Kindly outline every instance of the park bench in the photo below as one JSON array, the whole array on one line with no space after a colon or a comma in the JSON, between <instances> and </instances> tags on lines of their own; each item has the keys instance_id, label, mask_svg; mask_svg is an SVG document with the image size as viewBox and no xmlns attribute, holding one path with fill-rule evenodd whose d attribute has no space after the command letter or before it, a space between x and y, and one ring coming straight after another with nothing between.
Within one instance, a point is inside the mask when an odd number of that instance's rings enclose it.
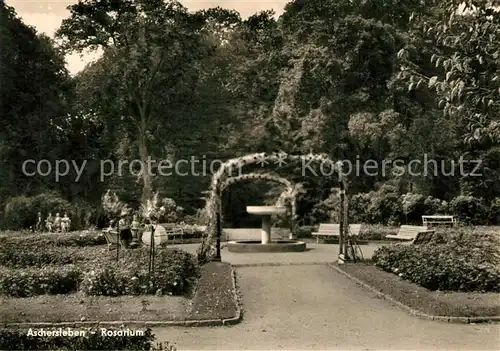
<instances>
[{"instance_id":1,"label":"park bench","mask_svg":"<svg viewBox=\"0 0 500 351\"><path fill-rule=\"evenodd\" d=\"M387 235L386 238L388 239L399 240L409 242L413 244L421 244L430 242L435 232L434 230L430 230L426 227L420 226L402 225L398 231L397 235Z\"/></svg>"},{"instance_id":2,"label":"park bench","mask_svg":"<svg viewBox=\"0 0 500 351\"><path fill-rule=\"evenodd\" d=\"M429 227L437 225L449 225L453 226L457 224L457 219L453 217L455 216L446 215L424 215L422 216L423 226L428 227Z\"/></svg>"},{"instance_id":3,"label":"park bench","mask_svg":"<svg viewBox=\"0 0 500 351\"><path fill-rule=\"evenodd\" d=\"M313 232L311 235L316 237L318 244L320 236L327 237L340 237L340 224L321 223L319 227L317 232ZM349 234L355 236L359 235L361 227L361 224L349 224Z\"/></svg>"},{"instance_id":4,"label":"park bench","mask_svg":"<svg viewBox=\"0 0 500 351\"><path fill-rule=\"evenodd\" d=\"M175 240L176 238L180 238L180 242L183 243L183 239L184 233L183 229L176 223L163 223L158 225L163 226L161 227L165 228L168 238L168 239L172 239L172 244L175 244Z\"/></svg>"},{"instance_id":5,"label":"park bench","mask_svg":"<svg viewBox=\"0 0 500 351\"><path fill-rule=\"evenodd\" d=\"M122 248L126 248L123 242L118 238L117 230L114 228L107 228L102 230L102 234L103 234L107 242L108 246L108 250L110 251L117 247L118 242L118 240Z\"/></svg>"}]
</instances>

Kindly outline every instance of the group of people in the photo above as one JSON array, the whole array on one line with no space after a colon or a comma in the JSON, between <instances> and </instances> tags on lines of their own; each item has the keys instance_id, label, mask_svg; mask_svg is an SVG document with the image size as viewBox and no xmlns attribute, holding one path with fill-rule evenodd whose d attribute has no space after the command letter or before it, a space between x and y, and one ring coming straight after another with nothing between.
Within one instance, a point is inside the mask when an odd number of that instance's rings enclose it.
<instances>
[{"instance_id":1,"label":"group of people","mask_svg":"<svg viewBox=\"0 0 500 351\"><path fill-rule=\"evenodd\" d=\"M62 218L58 212L54 218L50 212L48 217L43 221L41 212L38 212L38 216L36 226L36 231L43 231L44 227L48 232L69 232L71 225L71 221L66 212Z\"/></svg>"},{"instance_id":2,"label":"group of people","mask_svg":"<svg viewBox=\"0 0 500 351\"><path fill-rule=\"evenodd\" d=\"M138 222L137 215L133 215L132 220L131 220L129 215L125 213L122 213L118 222L118 224L120 239L126 248L128 247L134 238L132 232L133 231L137 232L140 228L140 223ZM116 221L112 220L108 229L114 229Z\"/></svg>"}]
</instances>

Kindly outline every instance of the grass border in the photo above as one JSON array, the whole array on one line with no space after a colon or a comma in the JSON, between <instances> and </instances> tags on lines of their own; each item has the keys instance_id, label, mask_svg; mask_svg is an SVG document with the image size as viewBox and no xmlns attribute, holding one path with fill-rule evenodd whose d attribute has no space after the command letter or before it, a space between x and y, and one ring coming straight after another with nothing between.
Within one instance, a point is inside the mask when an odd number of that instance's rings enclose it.
<instances>
[{"instance_id":1,"label":"grass border","mask_svg":"<svg viewBox=\"0 0 500 351\"><path fill-rule=\"evenodd\" d=\"M438 316L427 314L412 308L398 301L388 294L380 291L338 267L337 267L336 263L328 263L328 266L345 276L356 283L376 294L377 296L386 300L409 313L410 314L419 317L423 319L444 322L458 324L485 323L493 323L500 322L500 316L474 317Z\"/></svg>"},{"instance_id":2,"label":"grass border","mask_svg":"<svg viewBox=\"0 0 500 351\"><path fill-rule=\"evenodd\" d=\"M233 299L236 309L236 314L233 318L220 319L190 319L179 321L136 321L132 320L124 321L85 321L63 322L32 322L6 323L0 324L1 328L25 328L58 327L71 327L75 328L82 327L116 327L114 326L143 327L179 326L190 327L217 326L224 326L238 324L242 319L242 310L239 296L237 286L236 274L235 270L231 264L231 275Z\"/></svg>"}]
</instances>

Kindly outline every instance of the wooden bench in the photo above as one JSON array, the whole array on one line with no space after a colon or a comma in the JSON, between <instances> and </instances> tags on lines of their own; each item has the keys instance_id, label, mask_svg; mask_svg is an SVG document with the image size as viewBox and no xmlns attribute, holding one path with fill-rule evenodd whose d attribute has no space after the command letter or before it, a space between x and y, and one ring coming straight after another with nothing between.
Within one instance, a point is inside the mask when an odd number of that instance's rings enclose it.
<instances>
[{"instance_id":1,"label":"wooden bench","mask_svg":"<svg viewBox=\"0 0 500 351\"><path fill-rule=\"evenodd\" d=\"M328 237L340 237L340 224L321 223L318 229L318 232L314 232L311 234L314 238L315 235L318 243L319 243L319 236ZM358 236L361 228L361 224L349 224L349 235Z\"/></svg>"},{"instance_id":2,"label":"wooden bench","mask_svg":"<svg viewBox=\"0 0 500 351\"><path fill-rule=\"evenodd\" d=\"M457 219L453 217L455 216L446 215L424 215L422 216L423 226L428 227L435 225L449 225L453 226L457 224Z\"/></svg>"},{"instance_id":3,"label":"wooden bench","mask_svg":"<svg viewBox=\"0 0 500 351\"><path fill-rule=\"evenodd\" d=\"M175 239L180 237L180 242L183 243L183 237L184 233L182 228L176 223L163 223L159 225L165 228L168 238L168 239L172 239L172 244L175 244Z\"/></svg>"},{"instance_id":4,"label":"wooden bench","mask_svg":"<svg viewBox=\"0 0 500 351\"><path fill-rule=\"evenodd\" d=\"M432 238L435 231L434 230L430 230L426 227L420 226L402 225L398 231L397 235L387 235L386 238L389 239L405 241L410 242L413 244L417 244L428 243Z\"/></svg>"},{"instance_id":5,"label":"wooden bench","mask_svg":"<svg viewBox=\"0 0 500 351\"><path fill-rule=\"evenodd\" d=\"M110 251L117 247L118 242L119 242L123 249L125 246L123 242L118 238L118 234L116 229L114 228L107 228L102 230L102 232L107 242L108 246L108 250Z\"/></svg>"}]
</instances>

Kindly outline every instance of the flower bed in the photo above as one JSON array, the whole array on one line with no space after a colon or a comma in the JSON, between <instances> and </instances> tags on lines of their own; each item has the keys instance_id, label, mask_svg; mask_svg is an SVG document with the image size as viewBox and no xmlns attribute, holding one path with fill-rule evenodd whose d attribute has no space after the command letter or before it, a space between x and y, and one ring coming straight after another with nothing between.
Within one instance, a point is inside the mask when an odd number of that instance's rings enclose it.
<instances>
[{"instance_id":1,"label":"flower bed","mask_svg":"<svg viewBox=\"0 0 500 351\"><path fill-rule=\"evenodd\" d=\"M34 247L47 246L79 247L96 246L106 244L104 236L97 232L83 232L61 233L35 233L21 234L19 231L10 235L5 235L0 237L0 245L29 245Z\"/></svg>"},{"instance_id":2,"label":"flower bed","mask_svg":"<svg viewBox=\"0 0 500 351\"><path fill-rule=\"evenodd\" d=\"M37 269L32 268L26 269L12 269L0 267L0 294L15 297L27 297L46 294L56 295L57 294L66 294L76 292L83 277L81 269L72 265L67 265L63 266L54 266Z\"/></svg>"},{"instance_id":3,"label":"flower bed","mask_svg":"<svg viewBox=\"0 0 500 351\"><path fill-rule=\"evenodd\" d=\"M131 250L119 250L120 260L116 263L116 251L108 251L106 246L72 247L55 246L58 241L43 241L37 246L30 240L16 240L11 238L0 244L0 294L16 297L23 297L44 294L63 294L79 291L92 295L116 296L121 295L162 294L182 295L190 290L199 276L199 267L194 256L186 252L160 248L155 251L155 269L152 275L148 274L149 248L142 248Z\"/></svg>"},{"instance_id":4,"label":"flower bed","mask_svg":"<svg viewBox=\"0 0 500 351\"><path fill-rule=\"evenodd\" d=\"M375 265L386 271L394 273L405 279L431 290L452 291L477 291L500 292L500 261L498 237L487 233L480 233L469 230L459 230L443 235L439 239L445 243L434 242L427 245L396 245L379 248L374 254L373 259Z\"/></svg>"},{"instance_id":5,"label":"flower bed","mask_svg":"<svg viewBox=\"0 0 500 351\"><path fill-rule=\"evenodd\" d=\"M124 252L123 263L117 266L108 258L98 266L87 265L88 269L85 274L81 287L82 291L88 295L99 295L110 296L127 295L162 294L180 295L186 293L194 284L199 275L199 267L194 256L184 251L161 249L155 251L155 271L151 276L148 272L148 262L149 258L147 249L138 249Z\"/></svg>"}]
</instances>

